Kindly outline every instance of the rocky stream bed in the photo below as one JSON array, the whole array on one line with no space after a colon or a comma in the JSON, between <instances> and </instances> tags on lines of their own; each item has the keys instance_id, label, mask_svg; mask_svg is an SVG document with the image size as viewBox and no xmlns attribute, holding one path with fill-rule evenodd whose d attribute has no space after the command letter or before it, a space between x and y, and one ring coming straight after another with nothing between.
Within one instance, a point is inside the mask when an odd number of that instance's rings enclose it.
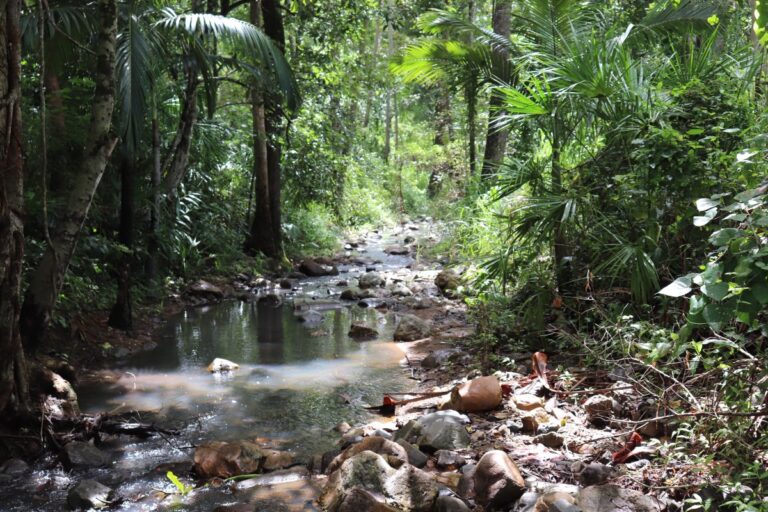
<instances>
[{"instance_id":1,"label":"rocky stream bed","mask_svg":"<svg viewBox=\"0 0 768 512\"><path fill-rule=\"evenodd\" d=\"M74 435L54 453L32 462L12 459L0 464L0 511L67 509L265 511L326 510L335 512L386 511L450 512L491 510L539 512L645 512L677 509L677 496L663 489L647 493L647 482L675 474L675 469L655 463L666 428L658 421L642 421L655 415L653 404L630 380L573 366L564 374L542 353L517 355L514 370L481 377L469 340L473 333L463 303L455 297L460 274L419 258L420 249L440 238L429 218L383 233L374 232L346 243L345 252L333 259L305 260L292 274L270 278L240 274L229 281L200 281L187 288L183 300L188 307L155 331L144 350L123 350L114 368L82 375L75 389L51 367L48 414L65 417L83 409L95 431L113 418L122 429Z\"/></svg>"}]
</instances>

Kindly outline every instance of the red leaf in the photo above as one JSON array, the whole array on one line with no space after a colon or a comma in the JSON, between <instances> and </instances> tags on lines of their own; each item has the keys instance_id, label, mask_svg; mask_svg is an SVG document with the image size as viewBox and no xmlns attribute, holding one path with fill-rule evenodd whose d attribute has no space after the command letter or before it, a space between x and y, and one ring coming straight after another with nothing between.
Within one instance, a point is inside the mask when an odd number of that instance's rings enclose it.
<instances>
[{"instance_id":1,"label":"red leaf","mask_svg":"<svg viewBox=\"0 0 768 512\"><path fill-rule=\"evenodd\" d=\"M509 384L501 384L502 394L504 398L511 396L513 392L512 386Z\"/></svg>"},{"instance_id":2,"label":"red leaf","mask_svg":"<svg viewBox=\"0 0 768 512\"><path fill-rule=\"evenodd\" d=\"M612 456L613 462L617 464L619 463L623 463L636 453L633 452L637 446L641 444L643 440L641 436L637 432L633 432L629 437L624 447L618 451L613 453Z\"/></svg>"}]
</instances>

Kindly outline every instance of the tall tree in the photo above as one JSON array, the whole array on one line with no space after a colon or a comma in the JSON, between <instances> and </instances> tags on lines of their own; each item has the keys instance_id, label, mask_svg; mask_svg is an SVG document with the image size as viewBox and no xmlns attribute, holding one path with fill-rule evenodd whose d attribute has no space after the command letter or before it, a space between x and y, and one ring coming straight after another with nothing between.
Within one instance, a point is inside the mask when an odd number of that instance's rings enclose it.
<instances>
[{"instance_id":1,"label":"tall tree","mask_svg":"<svg viewBox=\"0 0 768 512\"><path fill-rule=\"evenodd\" d=\"M24 249L23 210L23 169L21 120L20 61L20 0L0 0L0 99L0 189L0 354L0 413L7 415L25 407L27 398L26 366L19 328L22 264Z\"/></svg>"},{"instance_id":2,"label":"tall tree","mask_svg":"<svg viewBox=\"0 0 768 512\"><path fill-rule=\"evenodd\" d=\"M266 141L266 156L267 170L265 184L263 170L258 171L256 182L257 187L255 213L249 236L246 242L246 250L253 253L260 252L270 258L279 258L282 254L281 187L281 162L282 152L280 140L284 114L281 95L273 90L266 90L263 95L264 123L264 137ZM285 50L285 33L279 0L259 0L264 33L269 36L280 51ZM255 139L260 129L260 106L252 107ZM259 164L260 155L259 140L254 140L254 166ZM254 98L258 104L261 100L258 96Z\"/></svg>"},{"instance_id":3,"label":"tall tree","mask_svg":"<svg viewBox=\"0 0 768 512\"><path fill-rule=\"evenodd\" d=\"M76 174L73 178L62 209L60 222L51 234L51 242L31 276L29 287L26 292L21 314L21 328L27 350L34 351L46 329L63 282L64 277L75 249L81 229L117 140L111 129L115 98L115 72L117 21L117 9L116 0L98 0L96 5L99 24L95 50L96 62L94 77L95 87L91 108L91 117L83 152Z\"/></svg>"},{"instance_id":4,"label":"tall tree","mask_svg":"<svg viewBox=\"0 0 768 512\"><path fill-rule=\"evenodd\" d=\"M503 117L503 98L496 90L492 88L489 107L488 123L482 170L482 177L485 181L492 176L503 160L506 149L509 132L509 128L498 126L499 119ZM509 39L511 24L511 0L496 0L493 8L492 23L493 32L505 39ZM505 46L496 46L493 50L498 56L498 61L506 63L509 59L509 49Z\"/></svg>"}]
</instances>

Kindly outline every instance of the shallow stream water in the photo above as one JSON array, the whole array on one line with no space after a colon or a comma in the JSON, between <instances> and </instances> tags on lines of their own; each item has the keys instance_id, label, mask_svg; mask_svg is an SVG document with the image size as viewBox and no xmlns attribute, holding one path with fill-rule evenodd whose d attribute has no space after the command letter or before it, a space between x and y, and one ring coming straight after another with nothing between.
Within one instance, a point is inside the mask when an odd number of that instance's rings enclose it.
<instances>
[{"instance_id":1,"label":"shallow stream water","mask_svg":"<svg viewBox=\"0 0 768 512\"><path fill-rule=\"evenodd\" d=\"M168 321L157 335L157 348L125 362L118 370L120 377L114 384L84 386L77 390L83 412L147 411L146 418L182 432L178 437L157 436L145 441L122 437L108 438L101 447L110 453L113 463L106 468L66 472L53 457L37 463L32 474L0 489L0 510L65 510L67 489L84 478L94 478L114 489L124 500L117 510L212 510L217 505L242 501L227 488L208 488L196 491L183 500L153 498L153 489L169 492L175 490L165 476L166 464L178 462L180 469L188 466L195 446L210 440L256 439L265 446L290 451L298 462L307 462L311 456L333 448L339 436L332 428L341 421L358 424L372 418L362 406L381 403L382 393L411 390L414 385L400 365L404 352L392 341L394 317L374 309L342 304L334 298L340 289L334 286L339 279L352 279L366 270L362 265L341 266L342 276L304 279L299 289L284 293L282 306L234 301L188 309ZM275 487L253 488L248 499L265 503L263 510L313 510L311 484L294 483ZM407 257L386 255L381 248L395 240L373 238L362 257L380 261L376 269L389 270L405 267L411 260ZM363 322L380 330L380 341L359 343L347 336L351 322ZM205 368L216 356L239 363L240 369L230 374L210 374ZM316 309L322 316L312 323L300 322L296 312Z\"/></svg>"}]
</instances>

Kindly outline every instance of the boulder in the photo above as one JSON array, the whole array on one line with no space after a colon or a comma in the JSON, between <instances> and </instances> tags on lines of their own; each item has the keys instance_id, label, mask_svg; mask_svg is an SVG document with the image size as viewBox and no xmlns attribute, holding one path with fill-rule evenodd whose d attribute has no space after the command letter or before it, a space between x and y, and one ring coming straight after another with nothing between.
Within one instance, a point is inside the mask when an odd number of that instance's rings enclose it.
<instances>
[{"instance_id":1,"label":"boulder","mask_svg":"<svg viewBox=\"0 0 768 512\"><path fill-rule=\"evenodd\" d=\"M362 299L362 295L360 290L356 288L348 288L343 290L340 296L340 300L352 301L356 301Z\"/></svg>"},{"instance_id":2,"label":"boulder","mask_svg":"<svg viewBox=\"0 0 768 512\"><path fill-rule=\"evenodd\" d=\"M431 511L438 496L438 487L434 475L404 463L385 483L385 495L393 501L398 508L405 511L422 512Z\"/></svg>"},{"instance_id":3,"label":"boulder","mask_svg":"<svg viewBox=\"0 0 768 512\"><path fill-rule=\"evenodd\" d=\"M448 269L440 272L436 277L434 282L442 294L448 297L454 297L456 291L461 284L461 280L458 274L452 270Z\"/></svg>"},{"instance_id":4,"label":"boulder","mask_svg":"<svg viewBox=\"0 0 768 512\"><path fill-rule=\"evenodd\" d=\"M408 247L397 245L392 245L394 246L389 246L385 248L385 253L392 255L407 255L410 253L410 249Z\"/></svg>"},{"instance_id":5,"label":"boulder","mask_svg":"<svg viewBox=\"0 0 768 512\"><path fill-rule=\"evenodd\" d=\"M380 495L384 494L384 484L395 472L382 456L370 451L363 451L346 460L332 473L320 498L319 502L323 509L332 512L338 511L342 503L346 500L346 496L356 487Z\"/></svg>"},{"instance_id":6,"label":"boulder","mask_svg":"<svg viewBox=\"0 0 768 512\"><path fill-rule=\"evenodd\" d=\"M358 281L358 286L362 289L367 289L379 287L383 286L385 283L385 281L378 272L368 272L360 277Z\"/></svg>"},{"instance_id":7,"label":"boulder","mask_svg":"<svg viewBox=\"0 0 768 512\"><path fill-rule=\"evenodd\" d=\"M223 289L204 280L199 280L188 287L187 292L190 295L206 297L223 298L224 294Z\"/></svg>"},{"instance_id":8,"label":"boulder","mask_svg":"<svg viewBox=\"0 0 768 512\"><path fill-rule=\"evenodd\" d=\"M444 495L437 498L435 508L436 512L470 512L470 509L464 501L454 496Z\"/></svg>"},{"instance_id":9,"label":"boulder","mask_svg":"<svg viewBox=\"0 0 768 512\"><path fill-rule=\"evenodd\" d=\"M437 458L437 466L444 470L447 469L456 469L462 466L466 463L465 459L461 455L454 451L450 450L439 450L434 454Z\"/></svg>"},{"instance_id":10,"label":"boulder","mask_svg":"<svg viewBox=\"0 0 768 512\"><path fill-rule=\"evenodd\" d=\"M584 402L583 407L590 422L599 426L603 425L608 420L611 418L613 410L613 400L611 397L604 395L593 395Z\"/></svg>"},{"instance_id":11,"label":"boulder","mask_svg":"<svg viewBox=\"0 0 768 512\"><path fill-rule=\"evenodd\" d=\"M378 336L378 331L374 328L367 326L363 324L352 324L348 333L349 337L357 341L364 341L376 339Z\"/></svg>"},{"instance_id":12,"label":"boulder","mask_svg":"<svg viewBox=\"0 0 768 512\"><path fill-rule=\"evenodd\" d=\"M216 358L207 366L207 371L213 373L228 372L233 371L239 369L239 365L231 361L221 358Z\"/></svg>"},{"instance_id":13,"label":"boulder","mask_svg":"<svg viewBox=\"0 0 768 512\"><path fill-rule=\"evenodd\" d=\"M465 425L469 423L469 418L454 411L450 410L448 411L441 411L425 415L421 417L417 420L418 429L419 433L416 444L420 446L434 451L443 449L452 450L467 448L470 443L470 438Z\"/></svg>"},{"instance_id":14,"label":"boulder","mask_svg":"<svg viewBox=\"0 0 768 512\"><path fill-rule=\"evenodd\" d=\"M493 450L484 454L477 464L474 475L474 490L478 503L490 510L502 508L506 509L523 495L526 489L524 480L518 468L505 452L498 450Z\"/></svg>"},{"instance_id":15,"label":"boulder","mask_svg":"<svg viewBox=\"0 0 768 512\"><path fill-rule=\"evenodd\" d=\"M354 488L345 494L338 508L338 512L397 512L397 510L380 501L369 492L361 488Z\"/></svg>"},{"instance_id":16,"label":"boulder","mask_svg":"<svg viewBox=\"0 0 768 512\"><path fill-rule=\"evenodd\" d=\"M30 469L29 465L24 461L20 459L10 459L0 464L0 474L12 476L18 476L28 472Z\"/></svg>"},{"instance_id":17,"label":"boulder","mask_svg":"<svg viewBox=\"0 0 768 512\"><path fill-rule=\"evenodd\" d=\"M408 463L418 468L423 468L427 463L429 459L427 455L422 452L415 446L404 439L400 439L395 442L405 449L408 459Z\"/></svg>"},{"instance_id":18,"label":"boulder","mask_svg":"<svg viewBox=\"0 0 768 512\"><path fill-rule=\"evenodd\" d=\"M535 437L534 440L537 443L552 449L559 449L564 445L565 441L564 437L560 434L556 432L549 432L542 434Z\"/></svg>"},{"instance_id":19,"label":"boulder","mask_svg":"<svg viewBox=\"0 0 768 512\"><path fill-rule=\"evenodd\" d=\"M89 468L107 466L110 462L110 456L90 443L78 441L73 441L64 446L64 463L69 469L82 468Z\"/></svg>"},{"instance_id":20,"label":"boulder","mask_svg":"<svg viewBox=\"0 0 768 512\"><path fill-rule=\"evenodd\" d=\"M473 379L452 390L450 402L444 407L462 412L470 412L474 413L487 411L495 409L502 403L502 391L501 386L498 380L495 376L487 376Z\"/></svg>"},{"instance_id":21,"label":"boulder","mask_svg":"<svg viewBox=\"0 0 768 512\"><path fill-rule=\"evenodd\" d=\"M584 512L659 512L663 509L656 499L637 491L613 485L601 485L584 488L580 491L576 500L576 505Z\"/></svg>"},{"instance_id":22,"label":"boulder","mask_svg":"<svg viewBox=\"0 0 768 512\"><path fill-rule=\"evenodd\" d=\"M257 303L261 306L266 306L276 308L280 307L282 304L282 300L280 296L274 293L269 293L259 297Z\"/></svg>"},{"instance_id":23,"label":"boulder","mask_svg":"<svg viewBox=\"0 0 768 512\"><path fill-rule=\"evenodd\" d=\"M383 456L390 466L400 466L408 461L408 456L404 447L392 441L375 436L365 438L362 442L353 445L337 456L329 465L327 469L327 473L332 473L338 469L345 461L364 451L369 451L377 454Z\"/></svg>"},{"instance_id":24,"label":"boulder","mask_svg":"<svg viewBox=\"0 0 768 512\"><path fill-rule=\"evenodd\" d=\"M260 468L264 471L273 471L287 468L293 464L293 457L290 453L276 450L263 450L264 459Z\"/></svg>"},{"instance_id":25,"label":"boulder","mask_svg":"<svg viewBox=\"0 0 768 512\"><path fill-rule=\"evenodd\" d=\"M103 508L109 505L112 489L94 480L83 480L69 491L67 497L67 503L70 508L74 510L86 510Z\"/></svg>"},{"instance_id":26,"label":"boulder","mask_svg":"<svg viewBox=\"0 0 768 512\"><path fill-rule=\"evenodd\" d=\"M299 271L307 276L313 277L330 276L334 276L339 274L338 268L333 265L325 265L313 259L305 259L300 264Z\"/></svg>"},{"instance_id":27,"label":"boulder","mask_svg":"<svg viewBox=\"0 0 768 512\"><path fill-rule=\"evenodd\" d=\"M409 297L413 295L412 290L402 283L398 283L391 287L391 292L393 296L398 297Z\"/></svg>"},{"instance_id":28,"label":"boulder","mask_svg":"<svg viewBox=\"0 0 768 512\"><path fill-rule=\"evenodd\" d=\"M432 352L423 359L421 363L421 367L427 369L433 369L437 368L446 363L449 359L456 351L452 350L438 350Z\"/></svg>"},{"instance_id":29,"label":"boulder","mask_svg":"<svg viewBox=\"0 0 768 512\"><path fill-rule=\"evenodd\" d=\"M601 463L595 462L589 464L585 466L579 462L580 468L574 470L577 475L579 483L586 487L605 484L613 475L615 469Z\"/></svg>"},{"instance_id":30,"label":"boulder","mask_svg":"<svg viewBox=\"0 0 768 512\"><path fill-rule=\"evenodd\" d=\"M206 479L214 477L225 478L241 474L256 473L262 468L262 463L266 457L265 451L255 444L247 441L226 442L214 441L203 444L195 449L194 457L195 471L201 478Z\"/></svg>"},{"instance_id":31,"label":"boulder","mask_svg":"<svg viewBox=\"0 0 768 512\"><path fill-rule=\"evenodd\" d=\"M429 323L414 315L406 314L401 316L394 333L394 341L413 341L429 337L431 332L431 327Z\"/></svg>"}]
</instances>

